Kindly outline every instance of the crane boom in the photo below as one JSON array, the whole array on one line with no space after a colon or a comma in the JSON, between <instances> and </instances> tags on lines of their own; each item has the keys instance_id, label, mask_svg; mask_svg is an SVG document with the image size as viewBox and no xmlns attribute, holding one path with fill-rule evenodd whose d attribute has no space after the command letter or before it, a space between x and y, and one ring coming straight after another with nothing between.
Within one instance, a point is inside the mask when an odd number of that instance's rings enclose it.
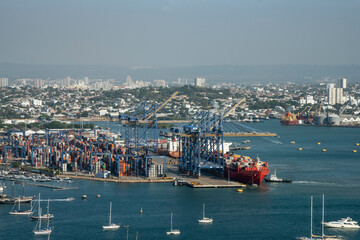
<instances>
[{"instance_id":1,"label":"crane boom","mask_svg":"<svg viewBox=\"0 0 360 240\"><path fill-rule=\"evenodd\" d=\"M155 113L156 113L159 111L170 101L180 92L176 91L173 95L168 98L160 107L155 110ZM147 117L147 121L148 120L155 115L154 114L154 113L152 113Z\"/></svg>"},{"instance_id":2,"label":"crane boom","mask_svg":"<svg viewBox=\"0 0 360 240\"><path fill-rule=\"evenodd\" d=\"M244 101L245 101L246 98L245 97L243 98L237 103L229 110L223 115L223 118L227 117L230 113L234 110Z\"/></svg>"},{"instance_id":3,"label":"crane boom","mask_svg":"<svg viewBox=\"0 0 360 240\"><path fill-rule=\"evenodd\" d=\"M319 106L318 115L322 114L321 113L321 108L322 102L320 102Z\"/></svg>"}]
</instances>

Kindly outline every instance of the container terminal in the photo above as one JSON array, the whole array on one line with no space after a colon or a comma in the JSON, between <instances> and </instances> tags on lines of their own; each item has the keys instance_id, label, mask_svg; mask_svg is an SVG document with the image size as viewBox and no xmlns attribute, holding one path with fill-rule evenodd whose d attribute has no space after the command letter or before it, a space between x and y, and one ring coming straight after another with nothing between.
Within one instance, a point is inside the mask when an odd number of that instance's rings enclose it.
<instances>
[{"instance_id":1,"label":"container terminal","mask_svg":"<svg viewBox=\"0 0 360 240\"><path fill-rule=\"evenodd\" d=\"M97 128L93 130L87 129L48 129L35 132L28 130L8 130L0 139L0 163L6 168L16 161L24 169L49 174L57 174L67 176L71 178L94 179L103 181L126 182L167 182L180 179L193 188L210 187L241 187L245 184L260 184L262 179L254 181L254 177L263 171L268 173L267 163L239 155L235 156L229 154L229 143L224 141L224 136L242 136L246 137L263 136L278 136L274 133L254 132L243 132L239 123L227 121L226 128L223 120L243 102L245 97L223 114L216 114L209 111L204 111L181 128L171 128L169 133L165 133L168 142L173 144L164 144L164 140L159 138L157 114L177 93L176 92L160 106L156 104L148 106L146 102L142 103L130 114L120 114L118 123L123 125L126 134L121 142L109 129ZM244 180L238 176L244 173L250 175ZM171 153L177 152L174 157Z\"/></svg>"}]
</instances>

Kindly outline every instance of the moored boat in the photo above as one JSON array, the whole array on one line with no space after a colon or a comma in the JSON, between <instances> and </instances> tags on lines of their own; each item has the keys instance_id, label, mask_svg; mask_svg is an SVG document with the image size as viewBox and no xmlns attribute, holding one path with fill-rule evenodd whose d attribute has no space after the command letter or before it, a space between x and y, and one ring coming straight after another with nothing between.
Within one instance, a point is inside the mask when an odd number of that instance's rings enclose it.
<instances>
[{"instance_id":1,"label":"moored boat","mask_svg":"<svg viewBox=\"0 0 360 240\"><path fill-rule=\"evenodd\" d=\"M32 204L31 203L31 208L28 210L21 210L21 201L18 201L18 208L17 210L13 210L16 205L16 204L15 202L13 209L8 213L11 215L28 215L33 214L32 208ZM19 198L17 199L20 199L20 195Z\"/></svg>"},{"instance_id":2,"label":"moored boat","mask_svg":"<svg viewBox=\"0 0 360 240\"><path fill-rule=\"evenodd\" d=\"M101 227L105 230L116 230L120 228L120 225L119 224L115 224L111 222L111 216L112 206L112 202L110 202L110 209L109 220L109 224Z\"/></svg>"},{"instance_id":3,"label":"moored boat","mask_svg":"<svg viewBox=\"0 0 360 240\"><path fill-rule=\"evenodd\" d=\"M255 159L251 159L250 157L246 156L234 155L230 155L227 160L230 161L225 170L225 177L229 178L229 179L237 181L241 183L253 185L260 185L264 178L268 175L270 171L268 168L267 162L260 161L258 157Z\"/></svg>"},{"instance_id":4,"label":"moored boat","mask_svg":"<svg viewBox=\"0 0 360 240\"><path fill-rule=\"evenodd\" d=\"M352 220L352 218L348 217L346 218L342 218L339 220L338 221L324 222L324 227L331 228L348 228L359 229L360 227L357 221Z\"/></svg>"},{"instance_id":5,"label":"moored boat","mask_svg":"<svg viewBox=\"0 0 360 240\"><path fill-rule=\"evenodd\" d=\"M170 231L166 232L168 236L169 235L178 235L180 234L180 230L178 229L173 229L173 214L171 211L171 226Z\"/></svg>"},{"instance_id":6,"label":"moored boat","mask_svg":"<svg viewBox=\"0 0 360 240\"><path fill-rule=\"evenodd\" d=\"M203 204L203 215L202 219L199 219L198 222L201 223L211 223L214 221L212 220L214 219L205 217L205 204Z\"/></svg>"}]
</instances>

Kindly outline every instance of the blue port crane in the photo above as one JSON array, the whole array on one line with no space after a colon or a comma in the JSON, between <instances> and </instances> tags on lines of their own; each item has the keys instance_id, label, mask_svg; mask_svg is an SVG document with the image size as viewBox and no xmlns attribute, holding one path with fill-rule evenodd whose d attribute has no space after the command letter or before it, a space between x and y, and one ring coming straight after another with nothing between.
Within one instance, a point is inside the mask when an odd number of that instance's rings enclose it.
<instances>
[{"instance_id":1,"label":"blue port crane","mask_svg":"<svg viewBox=\"0 0 360 240\"><path fill-rule=\"evenodd\" d=\"M179 170L199 177L201 176L201 169L210 169L224 175L224 172L226 165L224 157L225 150L224 145L224 136L223 119L227 117L232 112L246 99L243 98L226 112L224 114L218 113L220 114L213 113L209 111L203 111L198 114L190 124L183 126L183 134L180 133L179 150L182 149L182 154L179 153L180 156L179 161Z\"/></svg>"}]
</instances>

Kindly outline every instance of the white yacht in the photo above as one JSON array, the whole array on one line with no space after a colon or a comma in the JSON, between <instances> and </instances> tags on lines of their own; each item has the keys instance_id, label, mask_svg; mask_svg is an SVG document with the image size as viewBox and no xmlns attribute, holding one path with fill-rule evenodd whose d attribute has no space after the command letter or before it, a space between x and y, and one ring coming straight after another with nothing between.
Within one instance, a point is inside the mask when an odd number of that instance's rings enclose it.
<instances>
[{"instance_id":1,"label":"white yacht","mask_svg":"<svg viewBox=\"0 0 360 240\"><path fill-rule=\"evenodd\" d=\"M339 220L338 221L324 222L324 226L330 228L356 228L356 229L360 228L357 221L352 220L352 218L348 217L346 218L342 218Z\"/></svg>"},{"instance_id":2,"label":"white yacht","mask_svg":"<svg viewBox=\"0 0 360 240\"><path fill-rule=\"evenodd\" d=\"M203 218L198 220L199 223L211 223L214 221L212 220L214 219L205 217L205 204L203 204Z\"/></svg>"},{"instance_id":3,"label":"white yacht","mask_svg":"<svg viewBox=\"0 0 360 240\"><path fill-rule=\"evenodd\" d=\"M112 223L111 222L111 214L112 206L112 202L110 202L110 209L109 220L109 224L105 226L103 226L101 227L105 230L116 230L120 228L120 225Z\"/></svg>"},{"instance_id":4,"label":"white yacht","mask_svg":"<svg viewBox=\"0 0 360 240\"><path fill-rule=\"evenodd\" d=\"M173 220L172 222L173 218L173 214L171 211L171 227L170 231L167 232L167 235L178 235L180 234L180 230L178 229L173 229Z\"/></svg>"}]
</instances>

